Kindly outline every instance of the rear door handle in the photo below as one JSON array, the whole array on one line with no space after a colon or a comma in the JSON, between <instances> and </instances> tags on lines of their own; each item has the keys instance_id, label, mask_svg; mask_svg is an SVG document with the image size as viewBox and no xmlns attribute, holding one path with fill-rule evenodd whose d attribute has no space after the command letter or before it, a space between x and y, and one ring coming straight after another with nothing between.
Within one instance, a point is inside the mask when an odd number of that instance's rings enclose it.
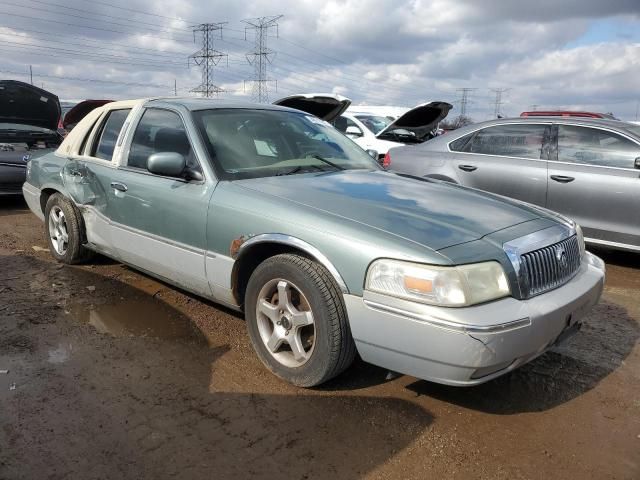
<instances>
[{"instance_id":1,"label":"rear door handle","mask_svg":"<svg viewBox=\"0 0 640 480\"><path fill-rule=\"evenodd\" d=\"M125 184L118 182L111 182L111 184L110 184L112 188L121 192L125 192L129 189L128 188Z\"/></svg>"},{"instance_id":2,"label":"rear door handle","mask_svg":"<svg viewBox=\"0 0 640 480\"><path fill-rule=\"evenodd\" d=\"M461 165L457 166L462 170L467 172L471 172L476 170L477 168L476 166L472 165Z\"/></svg>"},{"instance_id":3,"label":"rear door handle","mask_svg":"<svg viewBox=\"0 0 640 480\"><path fill-rule=\"evenodd\" d=\"M555 181L561 183L569 183L575 180L575 178L574 177L558 175L551 175L550 178Z\"/></svg>"}]
</instances>

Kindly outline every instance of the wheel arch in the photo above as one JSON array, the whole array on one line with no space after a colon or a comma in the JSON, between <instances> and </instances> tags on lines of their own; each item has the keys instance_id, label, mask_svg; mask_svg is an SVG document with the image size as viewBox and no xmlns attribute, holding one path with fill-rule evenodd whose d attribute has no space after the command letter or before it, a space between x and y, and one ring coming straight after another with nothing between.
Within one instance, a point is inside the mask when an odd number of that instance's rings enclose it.
<instances>
[{"instance_id":1,"label":"wheel arch","mask_svg":"<svg viewBox=\"0 0 640 480\"><path fill-rule=\"evenodd\" d=\"M312 259L325 267L335 281L342 293L348 293L348 288L343 278L331 261L314 246L298 238L284 234L260 234L243 241L233 256L235 260L232 270L231 279L233 294L239 305L243 306L246 289L250 276L258 265L270 257L285 253L294 253Z\"/></svg>"}]
</instances>

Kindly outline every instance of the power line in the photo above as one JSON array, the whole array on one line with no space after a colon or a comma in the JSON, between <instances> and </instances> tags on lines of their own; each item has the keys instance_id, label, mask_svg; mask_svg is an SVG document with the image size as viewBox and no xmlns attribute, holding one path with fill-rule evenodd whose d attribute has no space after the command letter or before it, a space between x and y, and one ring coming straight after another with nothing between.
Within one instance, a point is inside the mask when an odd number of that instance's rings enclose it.
<instances>
[{"instance_id":1,"label":"power line","mask_svg":"<svg viewBox=\"0 0 640 480\"><path fill-rule=\"evenodd\" d=\"M53 79L68 80L84 82L99 83L127 86L133 86L169 89L169 85L164 85L147 83L125 82L120 82L101 79L54 75L33 73L31 66L30 67L29 72L22 72L0 69L0 73L12 74L13 75L25 76L29 75L31 79L31 83L33 83L32 78L35 77L49 78Z\"/></svg>"},{"instance_id":2,"label":"power line","mask_svg":"<svg viewBox=\"0 0 640 480\"><path fill-rule=\"evenodd\" d=\"M217 23L205 23L193 26L194 38L197 32L202 32L202 48L190 56L189 59L194 61L194 63L202 68L202 83L191 91L195 93L199 93L208 98L215 94L216 96L224 90L213 83L213 75L214 67L218 64L221 59L226 57L228 62L228 55L213 48L215 35L219 32L222 39L222 30L226 22L221 22Z\"/></svg>"},{"instance_id":3,"label":"power line","mask_svg":"<svg viewBox=\"0 0 640 480\"><path fill-rule=\"evenodd\" d=\"M268 103L268 82L273 81L268 79L267 70L267 65L272 63L275 52L267 47L268 30L275 28L277 33L278 21L284 15L275 15L277 16L261 17L242 21L248 25L245 29L245 35L247 30L254 30L255 34L255 43L254 50L246 55L249 64L254 65L254 78L252 81L252 96L253 100L259 103Z\"/></svg>"}]
</instances>

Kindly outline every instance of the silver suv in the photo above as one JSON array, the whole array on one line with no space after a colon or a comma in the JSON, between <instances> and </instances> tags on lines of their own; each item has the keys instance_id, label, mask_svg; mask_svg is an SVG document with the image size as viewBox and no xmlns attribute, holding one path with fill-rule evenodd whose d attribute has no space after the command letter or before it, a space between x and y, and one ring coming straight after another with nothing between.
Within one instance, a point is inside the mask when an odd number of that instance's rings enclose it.
<instances>
[{"instance_id":1,"label":"silver suv","mask_svg":"<svg viewBox=\"0 0 640 480\"><path fill-rule=\"evenodd\" d=\"M615 120L576 118L538 117L531 118L501 119L467 126L419 145L395 148L390 151L390 168L398 172L448 181L510 197L545 207L571 217L583 226L587 242L628 250L640 251L640 126Z\"/></svg>"}]
</instances>

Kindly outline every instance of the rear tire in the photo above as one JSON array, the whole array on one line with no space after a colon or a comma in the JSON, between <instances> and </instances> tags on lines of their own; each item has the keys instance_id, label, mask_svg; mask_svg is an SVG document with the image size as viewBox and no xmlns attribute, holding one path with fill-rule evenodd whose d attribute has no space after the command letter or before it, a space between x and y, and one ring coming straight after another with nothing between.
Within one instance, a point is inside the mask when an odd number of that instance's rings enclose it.
<instances>
[{"instance_id":1,"label":"rear tire","mask_svg":"<svg viewBox=\"0 0 640 480\"><path fill-rule=\"evenodd\" d=\"M54 193L48 199L45 208L45 228L50 252L57 261L67 264L75 264L87 261L93 256L93 252L83 246L85 235L83 223L81 215L77 208L65 197L59 193Z\"/></svg>"},{"instance_id":2,"label":"rear tire","mask_svg":"<svg viewBox=\"0 0 640 480\"><path fill-rule=\"evenodd\" d=\"M341 292L327 270L321 265L307 258L293 254L281 254L267 259L256 268L249 280L245 297L245 311L249 336L259 358L272 373L297 386L310 387L318 385L336 376L350 366L356 353Z\"/></svg>"}]
</instances>

